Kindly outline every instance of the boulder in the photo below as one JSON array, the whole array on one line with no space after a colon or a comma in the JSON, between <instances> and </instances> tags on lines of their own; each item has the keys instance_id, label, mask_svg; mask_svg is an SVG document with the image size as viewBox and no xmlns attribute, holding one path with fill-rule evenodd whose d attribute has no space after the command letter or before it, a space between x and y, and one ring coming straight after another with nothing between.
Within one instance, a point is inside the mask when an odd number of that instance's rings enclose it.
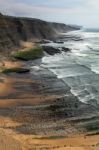
<instances>
[{"instance_id":1,"label":"boulder","mask_svg":"<svg viewBox=\"0 0 99 150\"><path fill-rule=\"evenodd\" d=\"M59 48L57 48L50 46L42 46L44 51L50 55L54 55L58 53L62 53L61 52Z\"/></svg>"}]
</instances>

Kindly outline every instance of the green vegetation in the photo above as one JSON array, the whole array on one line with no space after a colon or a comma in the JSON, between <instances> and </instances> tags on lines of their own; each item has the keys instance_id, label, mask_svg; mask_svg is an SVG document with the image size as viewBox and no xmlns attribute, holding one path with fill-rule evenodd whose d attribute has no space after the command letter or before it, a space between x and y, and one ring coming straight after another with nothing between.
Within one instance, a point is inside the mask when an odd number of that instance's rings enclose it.
<instances>
[{"instance_id":1,"label":"green vegetation","mask_svg":"<svg viewBox=\"0 0 99 150\"><path fill-rule=\"evenodd\" d=\"M41 58L43 54L43 50L42 47L37 46L37 47L29 49L23 51L19 51L14 54L13 57L17 59L29 61L30 60L35 60L33 59Z\"/></svg>"},{"instance_id":2,"label":"green vegetation","mask_svg":"<svg viewBox=\"0 0 99 150\"><path fill-rule=\"evenodd\" d=\"M29 69L21 68L7 68L9 69L6 68L4 69L3 69L2 73L26 73L30 71Z\"/></svg>"},{"instance_id":3,"label":"green vegetation","mask_svg":"<svg viewBox=\"0 0 99 150\"><path fill-rule=\"evenodd\" d=\"M44 140L47 139L45 140L55 139L59 139L66 138L66 136L50 136L48 137L33 137L33 139L40 139Z\"/></svg>"}]
</instances>

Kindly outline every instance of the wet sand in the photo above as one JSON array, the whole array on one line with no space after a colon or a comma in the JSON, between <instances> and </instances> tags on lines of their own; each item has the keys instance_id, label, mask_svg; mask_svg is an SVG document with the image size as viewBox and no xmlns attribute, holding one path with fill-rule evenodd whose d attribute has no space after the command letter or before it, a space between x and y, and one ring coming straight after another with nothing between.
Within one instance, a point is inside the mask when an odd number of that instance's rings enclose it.
<instances>
[{"instance_id":1,"label":"wet sand","mask_svg":"<svg viewBox=\"0 0 99 150\"><path fill-rule=\"evenodd\" d=\"M36 150L44 150L48 149L51 150L55 149L64 150L99 150L99 136L97 135L91 136L87 136L87 132L82 123L81 118L89 117L87 118L92 121L91 117L97 117L99 116L96 108L94 108L89 105L84 104L78 101L76 97L73 96L70 92L70 88L49 71L43 68L37 70L35 68L31 68L31 73L21 74L16 74L14 73L5 75L1 73L0 80L0 146L1 150ZM81 120L77 122L77 120L79 117ZM9 146L6 146L6 144L9 143Z\"/></svg>"}]
</instances>

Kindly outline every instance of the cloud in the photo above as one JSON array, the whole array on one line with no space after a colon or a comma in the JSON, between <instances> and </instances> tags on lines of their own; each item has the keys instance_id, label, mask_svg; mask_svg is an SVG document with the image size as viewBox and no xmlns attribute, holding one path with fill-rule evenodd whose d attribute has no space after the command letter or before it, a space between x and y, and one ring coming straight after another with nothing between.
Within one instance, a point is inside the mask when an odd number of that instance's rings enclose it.
<instances>
[{"instance_id":1,"label":"cloud","mask_svg":"<svg viewBox=\"0 0 99 150\"><path fill-rule=\"evenodd\" d=\"M14 1L15 0L10 0L6 1L4 0L0 0L0 4L1 2L0 7L1 11L5 14L13 15L24 16L32 17L36 15L39 16L47 14L52 14L50 15L58 14L56 15L61 14L71 13L76 10L74 10L70 8L66 8L62 7L64 8L58 6L56 7L52 7L47 4L48 5L41 4L43 5L37 4L39 5L34 4L30 4L32 5L26 3ZM56 0L54 0L55 3Z\"/></svg>"},{"instance_id":2,"label":"cloud","mask_svg":"<svg viewBox=\"0 0 99 150\"><path fill-rule=\"evenodd\" d=\"M98 15L99 17L99 0L0 0L0 10L5 14L17 16L30 17L36 18L40 18L46 20L53 21L70 23L83 25L84 24L87 26L99 26Z\"/></svg>"}]
</instances>

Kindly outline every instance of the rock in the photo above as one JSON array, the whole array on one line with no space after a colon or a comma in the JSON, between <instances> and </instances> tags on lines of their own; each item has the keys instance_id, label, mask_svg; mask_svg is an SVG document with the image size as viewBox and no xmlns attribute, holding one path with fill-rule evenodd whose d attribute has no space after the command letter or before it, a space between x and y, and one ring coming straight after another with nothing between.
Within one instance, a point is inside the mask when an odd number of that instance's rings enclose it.
<instances>
[{"instance_id":1,"label":"rock","mask_svg":"<svg viewBox=\"0 0 99 150\"><path fill-rule=\"evenodd\" d=\"M62 51L66 52L71 51L69 48L63 47L62 46Z\"/></svg>"},{"instance_id":2,"label":"rock","mask_svg":"<svg viewBox=\"0 0 99 150\"><path fill-rule=\"evenodd\" d=\"M40 44L52 43L52 41L45 39L43 39L37 42Z\"/></svg>"},{"instance_id":3,"label":"rock","mask_svg":"<svg viewBox=\"0 0 99 150\"><path fill-rule=\"evenodd\" d=\"M53 40L54 44L55 43L63 44L65 42L58 40Z\"/></svg>"},{"instance_id":4,"label":"rock","mask_svg":"<svg viewBox=\"0 0 99 150\"><path fill-rule=\"evenodd\" d=\"M65 47L58 47L58 48L50 46L42 46L44 51L50 55L54 55L58 53L61 53L62 51L66 52L70 51L70 49Z\"/></svg>"},{"instance_id":5,"label":"rock","mask_svg":"<svg viewBox=\"0 0 99 150\"><path fill-rule=\"evenodd\" d=\"M48 46L42 46L44 51L50 55L55 55L53 54L61 53L60 49L54 47Z\"/></svg>"},{"instance_id":6,"label":"rock","mask_svg":"<svg viewBox=\"0 0 99 150\"><path fill-rule=\"evenodd\" d=\"M5 68L2 72L3 73L26 73L30 72L30 69L24 68L7 68L9 69Z\"/></svg>"}]
</instances>

